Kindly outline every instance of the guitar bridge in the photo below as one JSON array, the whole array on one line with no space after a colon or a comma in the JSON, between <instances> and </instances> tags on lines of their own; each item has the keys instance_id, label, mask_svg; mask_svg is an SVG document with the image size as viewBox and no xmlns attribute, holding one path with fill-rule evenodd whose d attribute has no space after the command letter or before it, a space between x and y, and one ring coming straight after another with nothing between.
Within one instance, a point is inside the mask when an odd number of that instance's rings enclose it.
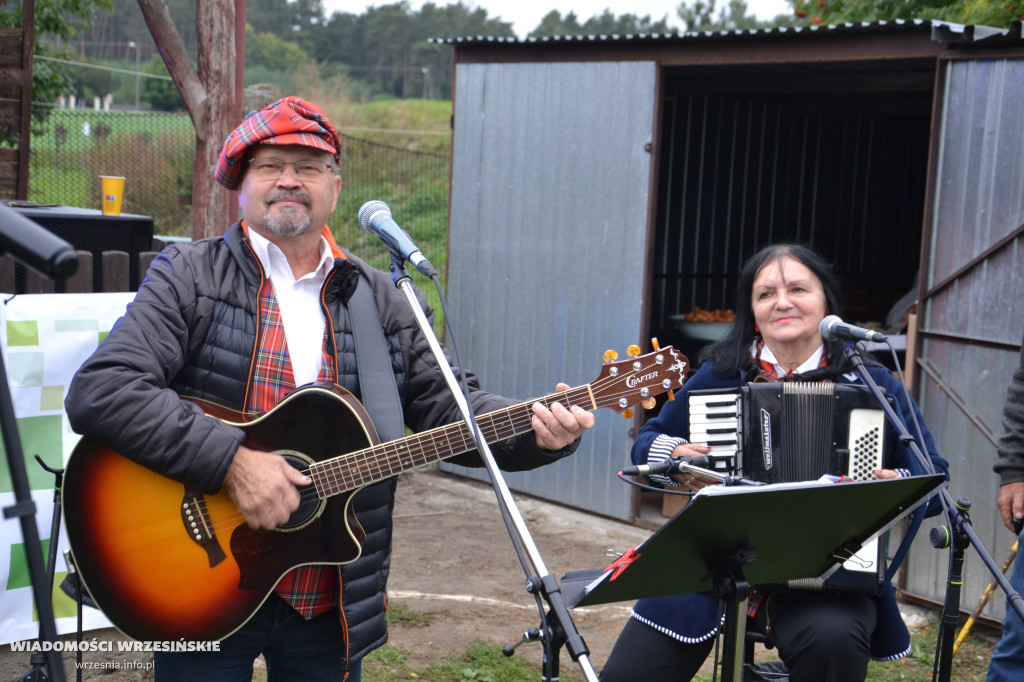
<instances>
[{"instance_id":1,"label":"guitar bridge","mask_svg":"<svg viewBox=\"0 0 1024 682\"><path fill-rule=\"evenodd\" d=\"M186 490L181 507L182 520L191 539L206 551L210 567L214 567L226 558L226 554L220 546L209 518L202 494L196 494Z\"/></svg>"}]
</instances>

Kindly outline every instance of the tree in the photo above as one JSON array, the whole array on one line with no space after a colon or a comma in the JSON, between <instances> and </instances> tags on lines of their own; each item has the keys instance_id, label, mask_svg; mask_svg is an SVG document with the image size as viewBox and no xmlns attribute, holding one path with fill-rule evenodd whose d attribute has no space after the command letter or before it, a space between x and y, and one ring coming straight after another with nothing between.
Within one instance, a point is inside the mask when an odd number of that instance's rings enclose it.
<instances>
[{"instance_id":1,"label":"tree","mask_svg":"<svg viewBox=\"0 0 1024 682\"><path fill-rule=\"evenodd\" d=\"M667 23L667 15L657 22L652 21L650 15L640 16L632 14L623 14L616 17L608 8L600 15L596 15L587 20L581 27L582 35L631 35L672 32Z\"/></svg>"},{"instance_id":2,"label":"tree","mask_svg":"<svg viewBox=\"0 0 1024 682\"><path fill-rule=\"evenodd\" d=\"M552 10L543 17L539 25L526 36L532 38L548 37L562 35L581 35L582 28L575 13L570 10L563 19L561 13L557 10Z\"/></svg>"},{"instance_id":3,"label":"tree","mask_svg":"<svg viewBox=\"0 0 1024 682\"><path fill-rule=\"evenodd\" d=\"M784 18L763 22L759 20L752 14L748 14L748 8L746 0L729 0L728 6L721 9L715 16L716 0L695 0L692 6L683 3L677 9L677 15L683 23L686 31L691 32L746 30L780 25L786 23L792 24L794 21L783 21Z\"/></svg>"},{"instance_id":4,"label":"tree","mask_svg":"<svg viewBox=\"0 0 1024 682\"><path fill-rule=\"evenodd\" d=\"M256 33L251 24L246 24L245 60L246 66L262 66L274 68L289 72L293 71L309 60L309 56L297 43L283 39L271 32Z\"/></svg>"},{"instance_id":5,"label":"tree","mask_svg":"<svg viewBox=\"0 0 1024 682\"><path fill-rule=\"evenodd\" d=\"M953 6L955 12L953 21L966 24L979 24L997 27L1008 27L1013 21L1024 22L1024 0L1006 0L1002 2L991 0L962 0Z\"/></svg>"},{"instance_id":6,"label":"tree","mask_svg":"<svg viewBox=\"0 0 1024 682\"><path fill-rule=\"evenodd\" d=\"M212 176L223 142L240 116L240 103L236 102L235 0L196 0L197 66L193 66L181 37L174 24L164 0L139 0L139 5L170 75L179 92L194 126L196 137L192 191L193 195L191 237L195 239L221 234L226 218L232 214L233 195L215 183Z\"/></svg>"},{"instance_id":7,"label":"tree","mask_svg":"<svg viewBox=\"0 0 1024 682\"><path fill-rule=\"evenodd\" d=\"M180 94L172 81L164 79L147 78L142 81L142 99L148 103L154 110L163 111L172 111L176 112L186 110ZM169 76L166 66L159 56L154 56L150 61L142 64L142 72L162 76Z\"/></svg>"},{"instance_id":8,"label":"tree","mask_svg":"<svg viewBox=\"0 0 1024 682\"><path fill-rule=\"evenodd\" d=\"M593 16L581 24L574 12L570 11L563 17L557 10L553 10L543 17L540 23L528 36L534 38L568 35L633 35L672 32L667 22L667 16L653 22L650 15L641 16L630 14L614 15L609 9L605 9L602 14Z\"/></svg>"},{"instance_id":9,"label":"tree","mask_svg":"<svg viewBox=\"0 0 1024 682\"><path fill-rule=\"evenodd\" d=\"M293 16L287 0L247 0L246 22L258 33L272 33L281 37L293 33Z\"/></svg>"},{"instance_id":10,"label":"tree","mask_svg":"<svg viewBox=\"0 0 1024 682\"><path fill-rule=\"evenodd\" d=\"M792 0L795 15L807 23L818 24L836 24L848 22L868 22L898 19L938 19L964 24L979 24L997 27L1008 27L1011 22L1024 20L1024 1L1020 0Z\"/></svg>"},{"instance_id":11,"label":"tree","mask_svg":"<svg viewBox=\"0 0 1024 682\"><path fill-rule=\"evenodd\" d=\"M36 0L35 4L33 56L49 56L67 60L70 56L64 45L80 31L89 27L97 9L110 9L110 0ZM33 103L53 104L61 96L71 92L72 76L70 69L58 62L33 60ZM0 3L0 27L20 27L22 22L22 2L9 3ZM35 123L34 132L38 132L51 111L49 106L32 106L32 118ZM16 144L18 135L14 133L0 133L0 143L11 145Z\"/></svg>"},{"instance_id":12,"label":"tree","mask_svg":"<svg viewBox=\"0 0 1024 682\"><path fill-rule=\"evenodd\" d=\"M431 39L453 38L461 36L490 36L508 38L516 38L511 23L489 17L485 9L477 7L472 9L460 2L440 7L428 2L423 4L418 15L414 16L413 27L414 40L410 60L414 67L409 75L412 83L410 93L417 96L422 92L441 99L450 99L452 90L451 83L453 68L453 50L451 46L427 41Z\"/></svg>"}]
</instances>

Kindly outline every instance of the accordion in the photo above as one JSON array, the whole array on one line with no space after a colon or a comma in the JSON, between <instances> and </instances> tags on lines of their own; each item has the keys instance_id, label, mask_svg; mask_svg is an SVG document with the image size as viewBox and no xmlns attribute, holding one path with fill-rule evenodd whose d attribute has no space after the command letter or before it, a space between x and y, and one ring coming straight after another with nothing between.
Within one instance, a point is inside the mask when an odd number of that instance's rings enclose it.
<instances>
[{"instance_id":1,"label":"accordion","mask_svg":"<svg viewBox=\"0 0 1024 682\"><path fill-rule=\"evenodd\" d=\"M873 470L882 468L886 441L885 414L867 387L827 382L757 382L730 391L698 390L688 393L690 431L688 440L692 443L708 445L711 449L709 456L715 470L766 483L794 482L815 480L826 474L847 476L855 480L874 480ZM842 566L823 580L817 578L790 582L788 587L867 593L878 592L884 581L884 555L877 538L868 542L856 553L844 559Z\"/></svg>"}]
</instances>

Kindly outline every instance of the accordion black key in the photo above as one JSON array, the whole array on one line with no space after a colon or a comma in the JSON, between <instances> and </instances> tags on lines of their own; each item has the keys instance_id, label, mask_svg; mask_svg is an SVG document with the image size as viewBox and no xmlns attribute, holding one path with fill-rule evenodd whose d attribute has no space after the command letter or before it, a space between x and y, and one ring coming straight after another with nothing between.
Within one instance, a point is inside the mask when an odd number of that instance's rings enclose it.
<instances>
[{"instance_id":1,"label":"accordion black key","mask_svg":"<svg viewBox=\"0 0 1024 682\"><path fill-rule=\"evenodd\" d=\"M696 390L688 393L690 431L688 441L711 446L710 458L716 470L765 483L778 483L816 480L826 474L849 477L855 480L874 480L874 469L882 468L886 441L885 415L869 390L864 386L823 382L757 382L732 390ZM818 578L790 582L790 588L825 589L847 592L875 593L884 581L884 555L875 538L846 560L840 568L824 580Z\"/></svg>"}]
</instances>

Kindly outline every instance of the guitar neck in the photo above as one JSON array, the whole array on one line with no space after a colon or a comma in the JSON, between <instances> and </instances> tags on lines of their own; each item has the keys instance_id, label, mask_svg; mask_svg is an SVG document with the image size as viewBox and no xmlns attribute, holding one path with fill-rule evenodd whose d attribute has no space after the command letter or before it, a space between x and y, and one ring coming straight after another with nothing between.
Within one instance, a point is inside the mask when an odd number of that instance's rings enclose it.
<instances>
[{"instance_id":1,"label":"guitar neck","mask_svg":"<svg viewBox=\"0 0 1024 682\"><path fill-rule=\"evenodd\" d=\"M478 446L464 420L411 436L312 464L309 471L322 498L331 496L389 478L402 472L427 465L472 450ZM475 417L477 426L488 444L532 431L532 405L539 402L549 407L556 401L567 407L578 406L591 411L597 406L589 384Z\"/></svg>"}]
</instances>

